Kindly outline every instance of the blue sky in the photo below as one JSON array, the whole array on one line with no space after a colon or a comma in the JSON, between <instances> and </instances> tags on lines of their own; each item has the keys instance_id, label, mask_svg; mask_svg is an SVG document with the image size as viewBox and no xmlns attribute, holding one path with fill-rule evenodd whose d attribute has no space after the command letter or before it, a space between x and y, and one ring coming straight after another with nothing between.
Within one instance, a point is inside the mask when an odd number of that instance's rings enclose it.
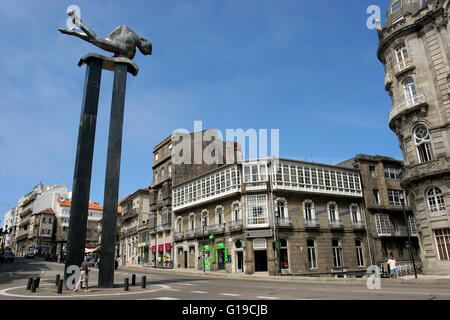
<instances>
[{"instance_id":1,"label":"blue sky","mask_svg":"<svg viewBox=\"0 0 450 320\"><path fill-rule=\"evenodd\" d=\"M79 58L88 52L109 54L79 39L60 34L56 28L65 28L67 6L74 4L80 6L82 20L100 36L106 37L118 25L125 24L153 43L153 54L145 57L138 52L134 60L141 70L136 78L129 75L127 84L119 198L151 184L152 148L179 127L192 131L195 120L202 120L203 128L234 129L280 129L280 156L303 160L334 164L360 153L384 155L402 159L395 134L389 129L387 115L391 107L389 96L384 90L384 70L376 55L378 40L376 31L366 28L367 7L373 4L381 6L383 23L389 0L313 0L244 0L126 1L112 0L107 2L74 0L68 1L22 1L4 1L0 7L0 35L2 42L0 53L0 217L3 225L3 214L38 183L72 185L85 68L76 66ZM103 71L90 197L103 204L103 197L109 117L112 89L112 72Z\"/></svg>"}]
</instances>

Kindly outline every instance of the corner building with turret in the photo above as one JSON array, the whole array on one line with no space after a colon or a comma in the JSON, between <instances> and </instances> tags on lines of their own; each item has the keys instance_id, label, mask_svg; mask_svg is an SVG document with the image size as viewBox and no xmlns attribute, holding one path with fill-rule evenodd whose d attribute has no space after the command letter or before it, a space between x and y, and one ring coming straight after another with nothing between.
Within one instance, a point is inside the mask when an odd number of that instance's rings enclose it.
<instances>
[{"instance_id":1,"label":"corner building with turret","mask_svg":"<svg viewBox=\"0 0 450 320\"><path fill-rule=\"evenodd\" d=\"M400 176L402 188L408 192L408 200L414 212L421 250L421 258L425 274L450 274L450 173L449 166L450 150L449 146L450 134L449 126L450 114L450 68L449 64L450 52L449 43L450 33L448 19L450 0L392 0L389 6L385 26L378 29L379 45L377 56L385 68L385 88L391 97L392 108L388 115L389 127L397 135L404 159L404 165Z\"/></svg>"}]
</instances>

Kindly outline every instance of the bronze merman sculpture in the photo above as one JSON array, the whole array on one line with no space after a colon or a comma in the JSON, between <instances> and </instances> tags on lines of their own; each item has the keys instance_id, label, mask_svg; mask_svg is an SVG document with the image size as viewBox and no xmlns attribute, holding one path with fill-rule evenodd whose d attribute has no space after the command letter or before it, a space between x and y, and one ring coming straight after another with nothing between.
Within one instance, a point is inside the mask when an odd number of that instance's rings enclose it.
<instances>
[{"instance_id":1,"label":"bronze merman sculpture","mask_svg":"<svg viewBox=\"0 0 450 320\"><path fill-rule=\"evenodd\" d=\"M58 29L61 33L75 36L87 41L104 50L114 53L114 57L124 57L131 60L134 58L136 51L136 46L143 55L152 55L152 43L149 41L141 37L129 28L128 26L122 25L118 27L106 38L99 37L89 28L84 25L79 17L77 17L73 10L69 10L67 13L77 27L86 33L84 33L72 30Z\"/></svg>"}]
</instances>

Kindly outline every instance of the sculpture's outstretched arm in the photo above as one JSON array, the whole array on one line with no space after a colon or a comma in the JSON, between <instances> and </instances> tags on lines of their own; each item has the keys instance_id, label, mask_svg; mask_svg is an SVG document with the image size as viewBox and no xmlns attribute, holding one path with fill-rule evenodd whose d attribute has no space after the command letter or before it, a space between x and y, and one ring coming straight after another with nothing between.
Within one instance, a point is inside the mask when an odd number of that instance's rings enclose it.
<instances>
[{"instance_id":1,"label":"sculpture's outstretched arm","mask_svg":"<svg viewBox=\"0 0 450 320\"><path fill-rule=\"evenodd\" d=\"M88 36L86 34L72 30L60 29L59 27L58 29L61 33L75 36L80 38L86 41L90 42L90 40Z\"/></svg>"},{"instance_id":2,"label":"sculpture's outstretched arm","mask_svg":"<svg viewBox=\"0 0 450 320\"><path fill-rule=\"evenodd\" d=\"M75 25L83 31L85 32L89 39L94 40L98 39L97 38L97 36L94 31L93 31L82 23L80 18L76 16L74 10L69 10L67 13L72 20Z\"/></svg>"}]
</instances>

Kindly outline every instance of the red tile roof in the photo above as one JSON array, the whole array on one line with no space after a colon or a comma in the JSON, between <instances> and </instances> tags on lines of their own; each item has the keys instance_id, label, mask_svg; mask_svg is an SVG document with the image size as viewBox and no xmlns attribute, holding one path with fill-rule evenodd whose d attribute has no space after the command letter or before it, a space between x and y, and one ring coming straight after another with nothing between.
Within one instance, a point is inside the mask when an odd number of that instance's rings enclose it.
<instances>
[{"instance_id":1,"label":"red tile roof","mask_svg":"<svg viewBox=\"0 0 450 320\"><path fill-rule=\"evenodd\" d=\"M98 210L103 211L103 207L98 204L94 203L89 203L89 204L88 208L94 210ZM71 201L65 200L60 202L60 206L70 207L71 205Z\"/></svg>"}]
</instances>

